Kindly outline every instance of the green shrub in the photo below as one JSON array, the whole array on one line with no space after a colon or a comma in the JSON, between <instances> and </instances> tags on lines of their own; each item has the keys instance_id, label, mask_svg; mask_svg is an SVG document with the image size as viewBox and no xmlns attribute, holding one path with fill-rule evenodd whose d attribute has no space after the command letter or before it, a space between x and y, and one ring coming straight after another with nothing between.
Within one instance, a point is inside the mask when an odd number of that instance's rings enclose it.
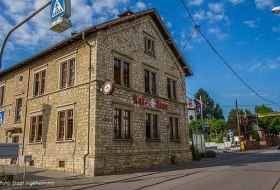
<instances>
[{"instance_id":1,"label":"green shrub","mask_svg":"<svg viewBox=\"0 0 280 190\"><path fill-rule=\"evenodd\" d=\"M201 155L198 149L198 148L193 145L192 144L191 148L193 159L193 160L197 161L201 160Z\"/></svg>"},{"instance_id":2,"label":"green shrub","mask_svg":"<svg viewBox=\"0 0 280 190\"><path fill-rule=\"evenodd\" d=\"M223 143L223 135L221 134L220 133L217 137L216 143Z\"/></svg>"},{"instance_id":3,"label":"green shrub","mask_svg":"<svg viewBox=\"0 0 280 190\"><path fill-rule=\"evenodd\" d=\"M252 138L253 136L253 139L257 140L255 141L260 141L260 137L258 132L257 131L253 131Z\"/></svg>"}]
</instances>

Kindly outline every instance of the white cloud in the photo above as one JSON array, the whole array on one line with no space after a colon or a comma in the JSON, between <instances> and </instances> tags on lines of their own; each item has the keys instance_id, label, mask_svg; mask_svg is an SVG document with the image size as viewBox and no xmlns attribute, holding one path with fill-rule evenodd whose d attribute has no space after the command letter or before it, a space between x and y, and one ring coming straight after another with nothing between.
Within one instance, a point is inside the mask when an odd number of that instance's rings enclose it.
<instances>
[{"instance_id":1,"label":"white cloud","mask_svg":"<svg viewBox=\"0 0 280 190\"><path fill-rule=\"evenodd\" d=\"M244 2L246 0L227 0L233 4L239 4Z\"/></svg>"},{"instance_id":2,"label":"white cloud","mask_svg":"<svg viewBox=\"0 0 280 190\"><path fill-rule=\"evenodd\" d=\"M200 6L203 2L203 0L189 0L189 3L187 3L191 6Z\"/></svg>"},{"instance_id":3,"label":"white cloud","mask_svg":"<svg viewBox=\"0 0 280 190\"><path fill-rule=\"evenodd\" d=\"M220 13L224 11L224 7L223 3L209 3L208 6L210 10L211 11L215 13Z\"/></svg>"},{"instance_id":4,"label":"white cloud","mask_svg":"<svg viewBox=\"0 0 280 190\"><path fill-rule=\"evenodd\" d=\"M280 26L273 26L272 29L273 32L280 32Z\"/></svg>"},{"instance_id":5,"label":"white cloud","mask_svg":"<svg viewBox=\"0 0 280 190\"><path fill-rule=\"evenodd\" d=\"M257 28L256 22L258 21L247 20L249 21L243 21L243 25L244 23L247 27L252 28Z\"/></svg>"},{"instance_id":6,"label":"white cloud","mask_svg":"<svg viewBox=\"0 0 280 190\"><path fill-rule=\"evenodd\" d=\"M201 10L202 11L195 12L193 15L194 19L197 21L201 21L206 19L206 12Z\"/></svg>"},{"instance_id":7,"label":"white cloud","mask_svg":"<svg viewBox=\"0 0 280 190\"><path fill-rule=\"evenodd\" d=\"M189 0L189 1L188 5L191 6L200 6L203 2L203 0Z\"/></svg>"},{"instance_id":8,"label":"white cloud","mask_svg":"<svg viewBox=\"0 0 280 190\"><path fill-rule=\"evenodd\" d=\"M276 70L280 68L280 57L275 58L277 59L272 59L260 62L258 62L250 66L249 70L253 72L257 71L260 72L271 70Z\"/></svg>"},{"instance_id":9,"label":"white cloud","mask_svg":"<svg viewBox=\"0 0 280 190\"><path fill-rule=\"evenodd\" d=\"M257 63L255 64L250 67L250 71L262 71L266 69L266 67L261 63Z\"/></svg>"},{"instance_id":10,"label":"white cloud","mask_svg":"<svg viewBox=\"0 0 280 190\"><path fill-rule=\"evenodd\" d=\"M169 21L168 21L165 23L168 28L172 28L172 23Z\"/></svg>"},{"instance_id":11,"label":"white cloud","mask_svg":"<svg viewBox=\"0 0 280 190\"><path fill-rule=\"evenodd\" d=\"M209 33L215 35L218 39L222 40L228 37L228 34L224 33L219 29L221 28L215 27L211 28L208 30Z\"/></svg>"},{"instance_id":12,"label":"white cloud","mask_svg":"<svg viewBox=\"0 0 280 190\"><path fill-rule=\"evenodd\" d=\"M256 7L262 10L267 8L271 8L273 6L274 0L255 0Z\"/></svg>"},{"instance_id":13,"label":"white cloud","mask_svg":"<svg viewBox=\"0 0 280 190\"><path fill-rule=\"evenodd\" d=\"M98 14L106 12L113 12L115 15L118 11L118 8L128 3L128 0L94 0L92 4L93 11Z\"/></svg>"},{"instance_id":14,"label":"white cloud","mask_svg":"<svg viewBox=\"0 0 280 190\"><path fill-rule=\"evenodd\" d=\"M147 5L141 1L138 1L135 6L135 10L137 11L141 11L147 9Z\"/></svg>"}]
</instances>

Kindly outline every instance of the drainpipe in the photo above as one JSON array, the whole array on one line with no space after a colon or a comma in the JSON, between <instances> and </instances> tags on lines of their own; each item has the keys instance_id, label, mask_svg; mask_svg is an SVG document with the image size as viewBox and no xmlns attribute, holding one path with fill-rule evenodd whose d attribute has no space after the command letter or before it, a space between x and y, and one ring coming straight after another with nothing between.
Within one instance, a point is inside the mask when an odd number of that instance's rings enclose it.
<instances>
[{"instance_id":1,"label":"drainpipe","mask_svg":"<svg viewBox=\"0 0 280 190\"><path fill-rule=\"evenodd\" d=\"M89 74L88 91L88 122L87 139L87 152L84 156L84 169L83 173L85 176L86 170L86 158L89 154L90 151L89 150L90 142L89 144L90 134L91 118L91 84L91 72L92 68L91 63L92 58L91 53L92 47L96 47L94 46L96 45L92 46L85 38L85 34L83 30L82 32L82 38L85 43L89 48Z\"/></svg>"},{"instance_id":2,"label":"drainpipe","mask_svg":"<svg viewBox=\"0 0 280 190\"><path fill-rule=\"evenodd\" d=\"M25 111L25 116L23 128L23 132L22 145L22 154L21 152L22 156L24 154L25 140L25 132L27 120L27 108L28 96L29 92L30 80L30 67L29 70L28 78L27 91L26 96Z\"/></svg>"}]
</instances>

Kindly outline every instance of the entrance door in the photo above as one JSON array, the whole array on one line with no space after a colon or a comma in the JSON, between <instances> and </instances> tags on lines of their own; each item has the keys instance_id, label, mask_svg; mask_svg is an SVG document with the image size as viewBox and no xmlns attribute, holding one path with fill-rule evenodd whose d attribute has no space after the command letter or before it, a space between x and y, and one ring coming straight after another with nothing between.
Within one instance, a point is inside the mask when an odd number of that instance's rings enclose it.
<instances>
[{"instance_id":1,"label":"entrance door","mask_svg":"<svg viewBox=\"0 0 280 190\"><path fill-rule=\"evenodd\" d=\"M13 135L12 138L12 143L19 143L19 135ZM17 158L12 158L10 164L16 164L17 162Z\"/></svg>"}]
</instances>

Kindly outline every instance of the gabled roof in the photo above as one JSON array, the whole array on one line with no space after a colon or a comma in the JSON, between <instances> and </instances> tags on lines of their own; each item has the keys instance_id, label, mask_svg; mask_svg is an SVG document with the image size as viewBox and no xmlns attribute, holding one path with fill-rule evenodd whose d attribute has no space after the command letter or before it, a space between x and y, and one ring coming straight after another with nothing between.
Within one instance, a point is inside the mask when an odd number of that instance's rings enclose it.
<instances>
[{"instance_id":1,"label":"gabled roof","mask_svg":"<svg viewBox=\"0 0 280 190\"><path fill-rule=\"evenodd\" d=\"M137 18L148 15L150 15L163 35L164 39L171 50L174 54L176 58L179 57L178 60L181 66L184 71L186 76L190 76L193 74L186 61L183 57L184 56L180 56L180 52L172 37L171 36L160 17L155 9L150 9L148 10L133 14L128 14L128 16L124 16L113 20L96 25L88 28L58 43L57 43L50 47L24 60L2 71L0 71L0 77L1 77L9 73L27 65L41 58L46 56L51 53L61 48L73 43L82 39L82 33L84 32L85 36L88 36L100 30L107 28L108 26L112 26L118 24Z\"/></svg>"}]
</instances>

